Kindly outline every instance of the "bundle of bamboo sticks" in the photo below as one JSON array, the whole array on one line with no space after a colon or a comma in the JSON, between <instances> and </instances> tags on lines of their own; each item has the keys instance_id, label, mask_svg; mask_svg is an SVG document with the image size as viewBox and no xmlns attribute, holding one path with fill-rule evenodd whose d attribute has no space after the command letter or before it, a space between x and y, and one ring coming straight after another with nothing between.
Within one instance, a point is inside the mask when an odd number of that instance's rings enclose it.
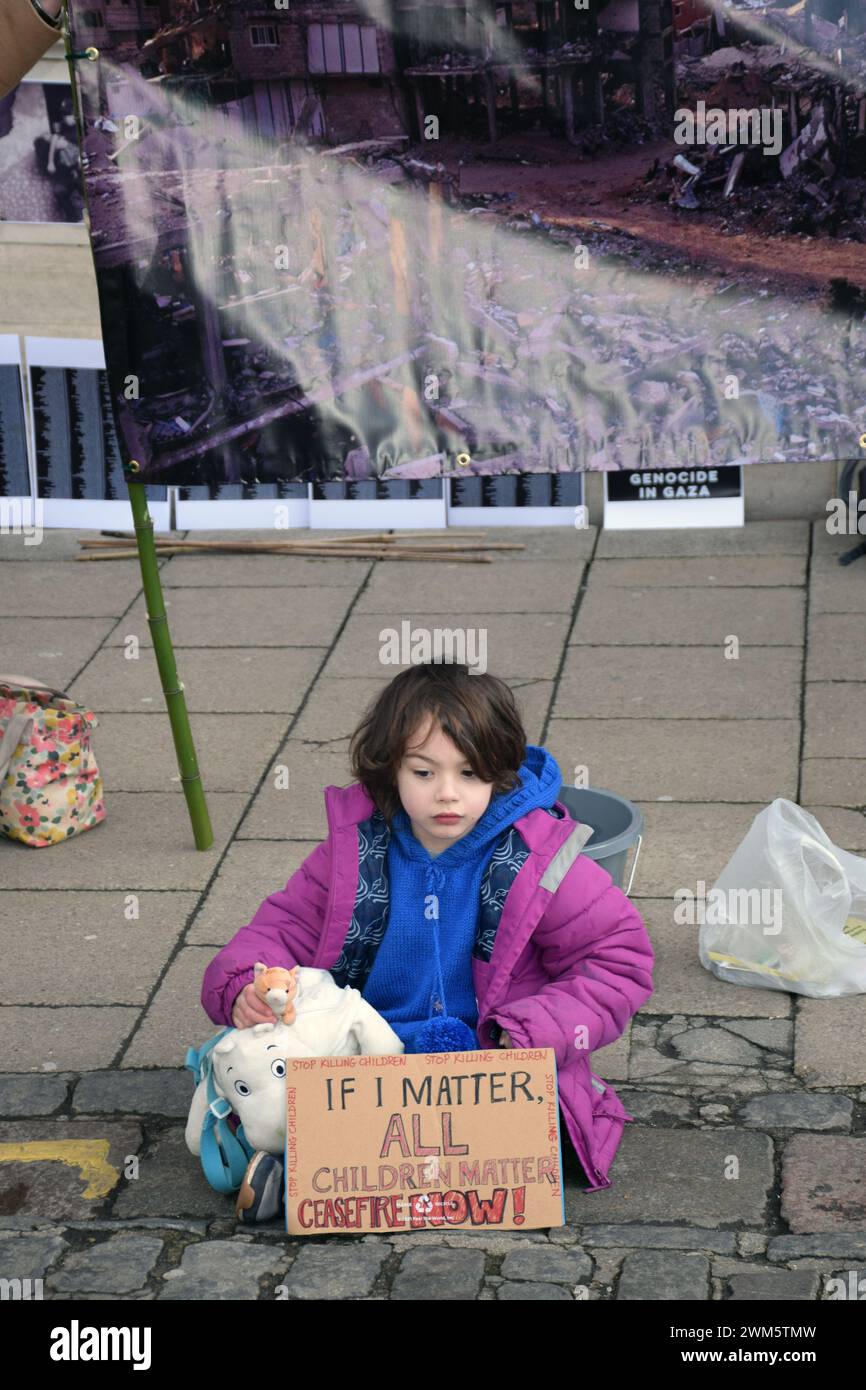
<instances>
[{"instance_id":1,"label":"bundle of bamboo sticks","mask_svg":"<svg viewBox=\"0 0 866 1390\"><path fill-rule=\"evenodd\" d=\"M524 550L526 545L516 542L484 542L485 532L461 529L459 541L450 532L384 532L335 537L308 538L288 540L206 540L153 538L157 556L219 552L251 554L283 554L329 558L368 558L399 561L416 560L467 563L492 563L492 556L480 552ZM83 552L75 558L82 561L138 558L134 533L103 531L98 539L79 539Z\"/></svg>"}]
</instances>

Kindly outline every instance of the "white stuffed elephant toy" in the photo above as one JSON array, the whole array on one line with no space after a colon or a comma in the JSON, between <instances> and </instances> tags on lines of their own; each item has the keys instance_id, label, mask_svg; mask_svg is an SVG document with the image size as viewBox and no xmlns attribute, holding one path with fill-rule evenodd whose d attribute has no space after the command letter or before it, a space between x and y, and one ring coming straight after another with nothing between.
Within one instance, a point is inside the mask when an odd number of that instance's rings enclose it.
<instances>
[{"instance_id":1,"label":"white stuffed elephant toy","mask_svg":"<svg viewBox=\"0 0 866 1390\"><path fill-rule=\"evenodd\" d=\"M404 1049L402 1041L382 1016L352 987L339 988L328 970L295 966L296 988L290 1000L295 1009L293 1022L266 1022L230 1032L212 1049L213 1082L218 1096L225 1098L241 1122L247 1139L253 1149L283 1155L286 1132L286 1059L296 1057L401 1054ZM203 1120L207 1109L206 1079L201 1080L194 1093L185 1132L188 1151L199 1156Z\"/></svg>"}]
</instances>

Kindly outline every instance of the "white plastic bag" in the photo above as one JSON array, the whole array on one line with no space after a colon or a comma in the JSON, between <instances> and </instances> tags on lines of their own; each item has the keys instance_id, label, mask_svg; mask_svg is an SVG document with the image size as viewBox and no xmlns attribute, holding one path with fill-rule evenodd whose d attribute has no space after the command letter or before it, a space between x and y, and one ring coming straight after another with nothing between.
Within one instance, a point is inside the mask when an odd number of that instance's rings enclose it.
<instances>
[{"instance_id":1,"label":"white plastic bag","mask_svg":"<svg viewBox=\"0 0 866 1390\"><path fill-rule=\"evenodd\" d=\"M830 997L866 992L866 860L835 847L815 818L791 801L779 797L757 815L745 837L707 895L707 906L699 937L700 962L719 978L736 984L785 990L814 997Z\"/></svg>"}]
</instances>

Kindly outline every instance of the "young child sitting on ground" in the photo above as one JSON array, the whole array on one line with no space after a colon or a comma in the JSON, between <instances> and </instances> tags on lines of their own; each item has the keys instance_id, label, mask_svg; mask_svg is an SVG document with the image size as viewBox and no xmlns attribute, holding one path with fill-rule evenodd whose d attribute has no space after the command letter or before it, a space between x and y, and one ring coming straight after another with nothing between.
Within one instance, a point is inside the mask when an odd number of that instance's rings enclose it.
<instances>
[{"instance_id":1,"label":"young child sitting on ground","mask_svg":"<svg viewBox=\"0 0 866 1390\"><path fill-rule=\"evenodd\" d=\"M613 1090L590 1071L590 1053L615 1041L652 990L653 951L640 914L603 868L580 852L590 833L556 801L563 782L556 760L543 747L528 745L512 691L490 673L471 674L465 665L426 663L400 672L373 701L350 740L353 785L325 789L329 833L281 890L273 893L212 961L203 977L202 1005L214 1023L245 1028L274 1018L254 992L254 962L290 968L297 964L328 969L339 986L352 985L388 1021L409 1053L499 1047L555 1049L561 1115L591 1190L610 1186L608 1172L629 1116ZM279 1211L282 1171L278 1158L257 1152L250 1163L237 1201L240 1220L268 1220Z\"/></svg>"}]
</instances>

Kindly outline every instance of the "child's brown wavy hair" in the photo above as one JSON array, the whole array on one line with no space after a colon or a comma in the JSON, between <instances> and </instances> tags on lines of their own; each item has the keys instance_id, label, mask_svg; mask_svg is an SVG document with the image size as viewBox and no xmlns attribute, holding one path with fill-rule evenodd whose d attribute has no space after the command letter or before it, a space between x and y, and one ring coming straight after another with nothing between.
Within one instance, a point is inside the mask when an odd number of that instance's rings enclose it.
<instances>
[{"instance_id":1,"label":"child's brown wavy hair","mask_svg":"<svg viewBox=\"0 0 866 1390\"><path fill-rule=\"evenodd\" d=\"M362 784L390 825L401 804L395 776L414 732L429 714L467 759L481 781L494 784L491 797L518 786L518 772L526 754L527 739L512 691L504 681L487 673L470 674L466 664L433 662L416 664L398 674L371 703L349 742L353 778Z\"/></svg>"}]
</instances>

